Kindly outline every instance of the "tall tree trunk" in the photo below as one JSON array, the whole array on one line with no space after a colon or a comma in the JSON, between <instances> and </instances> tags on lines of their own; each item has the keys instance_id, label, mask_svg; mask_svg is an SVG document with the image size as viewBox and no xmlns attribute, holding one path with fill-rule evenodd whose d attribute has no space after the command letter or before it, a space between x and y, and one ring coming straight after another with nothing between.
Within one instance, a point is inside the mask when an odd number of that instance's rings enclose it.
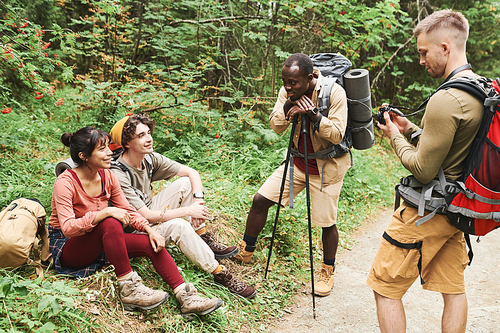
<instances>
[{"instance_id":1,"label":"tall tree trunk","mask_svg":"<svg viewBox=\"0 0 500 333\"><path fill-rule=\"evenodd\" d=\"M136 40L134 45L134 49L133 54L131 58L132 60L132 64L135 64L136 58L137 60L138 49L142 35L143 16L144 10L144 0L140 0L139 13L139 22L137 35Z\"/></svg>"}]
</instances>

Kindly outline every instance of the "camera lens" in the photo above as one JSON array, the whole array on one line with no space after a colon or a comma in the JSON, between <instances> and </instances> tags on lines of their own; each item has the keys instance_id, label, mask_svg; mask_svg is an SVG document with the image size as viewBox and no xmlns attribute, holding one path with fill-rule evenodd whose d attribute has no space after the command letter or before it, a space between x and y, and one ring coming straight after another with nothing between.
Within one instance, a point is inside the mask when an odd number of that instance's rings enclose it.
<instances>
[{"instance_id":1,"label":"camera lens","mask_svg":"<svg viewBox=\"0 0 500 333\"><path fill-rule=\"evenodd\" d=\"M386 120L385 122L384 114L386 111L381 108L380 111L377 112L376 117L378 122L384 125L386 125Z\"/></svg>"}]
</instances>

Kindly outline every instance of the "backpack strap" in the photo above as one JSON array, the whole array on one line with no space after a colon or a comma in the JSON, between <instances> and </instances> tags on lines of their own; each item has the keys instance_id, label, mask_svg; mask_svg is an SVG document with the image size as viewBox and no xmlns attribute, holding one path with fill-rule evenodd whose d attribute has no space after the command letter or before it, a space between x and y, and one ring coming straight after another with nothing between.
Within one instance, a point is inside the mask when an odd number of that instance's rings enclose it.
<instances>
[{"instance_id":1,"label":"backpack strap","mask_svg":"<svg viewBox=\"0 0 500 333\"><path fill-rule=\"evenodd\" d=\"M130 180L131 186L135 188L134 183L133 175L132 174L128 167L126 166L122 163L116 160L112 160L111 164L110 169L118 169L123 171L123 172L127 174Z\"/></svg>"},{"instance_id":2,"label":"backpack strap","mask_svg":"<svg viewBox=\"0 0 500 333\"><path fill-rule=\"evenodd\" d=\"M436 91L444 89L454 88L462 90L478 99L484 103L485 99L489 97L486 92L476 81L474 77L459 77L442 84Z\"/></svg>"},{"instance_id":3,"label":"backpack strap","mask_svg":"<svg viewBox=\"0 0 500 333\"><path fill-rule=\"evenodd\" d=\"M318 107L320 111L323 116L328 117L328 113L330 106L330 99L331 91L337 79L332 77L323 77L322 80L322 86L320 91L318 95Z\"/></svg>"},{"instance_id":4,"label":"backpack strap","mask_svg":"<svg viewBox=\"0 0 500 333\"><path fill-rule=\"evenodd\" d=\"M144 159L146 166L148 170L149 175L149 179L152 180L153 173L153 169L152 154L147 154Z\"/></svg>"},{"instance_id":5,"label":"backpack strap","mask_svg":"<svg viewBox=\"0 0 500 333\"><path fill-rule=\"evenodd\" d=\"M41 253L40 257L42 262L46 262L50 260L51 258L51 254L49 250L49 241L48 232L47 228L45 224L45 217L43 218L38 219L39 226L38 231L38 235L39 235L42 242Z\"/></svg>"},{"instance_id":6,"label":"backpack strap","mask_svg":"<svg viewBox=\"0 0 500 333\"><path fill-rule=\"evenodd\" d=\"M341 156L349 152L352 145L352 138L350 134L349 129L346 128L342 141L336 145L332 143L325 149L308 155L309 158L320 159L329 158L333 158ZM337 78L331 77L322 77L322 86L320 91L318 94L318 107L322 116L328 118L329 109L331 104L330 99L331 92L334 85L337 81ZM303 157L304 156L297 155L298 151L292 151L297 156ZM351 167L353 162L351 153Z\"/></svg>"},{"instance_id":7,"label":"backpack strap","mask_svg":"<svg viewBox=\"0 0 500 333\"><path fill-rule=\"evenodd\" d=\"M114 158L117 158L112 160L111 164L110 169L117 169L121 170L128 175L131 185L135 192L138 197L144 202L146 202L146 194L141 191L135 187L134 179L132 173L126 165L118 161L117 159L120 155L114 156ZM151 180L152 179L153 171L153 166L151 154L147 154L144 159L145 164L148 171L149 179Z\"/></svg>"},{"instance_id":8,"label":"backpack strap","mask_svg":"<svg viewBox=\"0 0 500 333\"><path fill-rule=\"evenodd\" d=\"M19 207L19 209L23 209L27 211L36 219L37 223L37 235L41 240L41 249L38 243L38 239L35 239L33 246L33 254L34 260L28 256L27 260L27 264L34 267L36 272L37 276L43 278L44 272L51 260L51 254L49 250L49 240L47 228L45 224L46 219L45 210L40 201L36 199L26 199L36 202L37 207L32 206L31 201L26 201L26 204ZM27 206L29 205L33 208L31 209Z\"/></svg>"},{"instance_id":9,"label":"backpack strap","mask_svg":"<svg viewBox=\"0 0 500 333\"><path fill-rule=\"evenodd\" d=\"M441 166L438 175L438 180L432 180L426 184L421 183L413 176L404 177L396 187L396 193L395 210L399 205L400 198L402 198L410 205L418 209L418 215L422 217L416 221L416 227L428 221L437 214L446 214L447 208L449 204L458 191L457 189L459 186L457 182L445 180L444 172ZM433 193L438 193L440 196L433 196ZM416 188L422 189L420 192L414 189ZM431 213L424 216L425 212L426 211Z\"/></svg>"},{"instance_id":10,"label":"backpack strap","mask_svg":"<svg viewBox=\"0 0 500 333\"><path fill-rule=\"evenodd\" d=\"M466 244L469 249L468 253L469 261L468 266L470 266L473 258L473 252L471 243L470 239L470 235L468 233L464 233L464 237Z\"/></svg>"}]
</instances>

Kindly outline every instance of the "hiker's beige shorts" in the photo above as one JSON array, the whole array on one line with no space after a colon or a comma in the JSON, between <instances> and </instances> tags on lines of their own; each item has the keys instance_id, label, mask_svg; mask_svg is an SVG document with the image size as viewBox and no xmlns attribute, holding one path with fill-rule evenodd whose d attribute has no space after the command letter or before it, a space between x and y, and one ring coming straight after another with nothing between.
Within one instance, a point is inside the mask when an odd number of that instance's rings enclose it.
<instances>
[{"instance_id":1,"label":"hiker's beige shorts","mask_svg":"<svg viewBox=\"0 0 500 333\"><path fill-rule=\"evenodd\" d=\"M309 175L309 183L311 203L311 218L313 223L320 227L329 227L336 224L338 202L343 180L332 184L328 184L324 182L321 189L321 175ZM266 181L257 192L277 204L279 198L284 168L284 164L282 164ZM306 188L305 173L294 166L293 185L293 193L294 197ZM283 207L289 204L290 191L289 180L289 170L288 168L284 191L281 202Z\"/></svg>"},{"instance_id":2,"label":"hiker's beige shorts","mask_svg":"<svg viewBox=\"0 0 500 333\"><path fill-rule=\"evenodd\" d=\"M449 223L446 216L437 214L431 219L417 227L414 222L419 219L417 209L403 203L393 214L391 222L386 230L387 234L395 240L402 243L414 243L422 241L422 278L425 283L421 286L425 289L448 294L460 294L465 292L464 281L464 271L469 261L464 240L463 233ZM391 244L383 238L373 263L367 279L367 285L379 294L392 299L401 299L408 289L419 276L418 264L420 257L419 249L404 249Z\"/></svg>"}]
</instances>

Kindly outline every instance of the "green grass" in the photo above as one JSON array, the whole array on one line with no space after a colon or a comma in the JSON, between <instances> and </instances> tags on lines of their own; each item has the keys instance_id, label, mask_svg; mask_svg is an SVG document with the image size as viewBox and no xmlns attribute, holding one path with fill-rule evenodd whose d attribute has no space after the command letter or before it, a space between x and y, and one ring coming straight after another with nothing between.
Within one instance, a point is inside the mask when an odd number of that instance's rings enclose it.
<instances>
[{"instance_id":1,"label":"green grass","mask_svg":"<svg viewBox=\"0 0 500 333\"><path fill-rule=\"evenodd\" d=\"M30 278L34 270L29 267L21 267L12 272L0 271L0 332L23 331L27 324L31 330L69 332L76 326L81 331L113 332L131 329L135 332L261 332L273 318L282 316L290 305L297 290L310 282L308 235L305 194L297 195L294 209L281 208L268 279L263 281L276 210L270 209L267 224L259 238L257 250L251 265L238 265L227 259L223 262L237 276L244 279L258 289L257 297L250 301L234 295L213 282L213 277L187 260L177 247L169 246L169 250L185 280L193 283L205 296L222 298L224 306L211 315L188 321L180 315L178 304L167 284L163 282L147 259L132 259L132 266L142 277L148 286L168 291L171 297L165 304L149 312L125 313L116 295L115 276L109 268L80 281L56 275L53 269L49 269L44 280ZM197 169L202 176L211 217L208 227L224 244L236 244L242 236L252 199L260 186L282 161L289 133L285 133L276 141L238 141L243 137L250 137L251 127L236 132L238 140L227 135L217 140L208 135L196 134L179 137L169 145L161 130L155 132L155 141L164 141L156 147L163 154ZM0 206L4 207L17 197L36 197L43 203L49 216L55 163L68 157L69 152L59 141L62 133L75 130L87 124L63 117L65 110L61 110L49 119L42 113L27 115L13 113L2 116L6 124L0 135ZM347 173L339 203L338 220L341 247L352 247L351 233L381 208L392 204L395 184L400 177L407 174L384 139L377 138L377 145L366 151L353 151L354 166ZM319 228L313 227L313 255L315 267L319 267L322 246ZM166 182L157 182L154 187L157 191Z\"/></svg>"}]
</instances>

